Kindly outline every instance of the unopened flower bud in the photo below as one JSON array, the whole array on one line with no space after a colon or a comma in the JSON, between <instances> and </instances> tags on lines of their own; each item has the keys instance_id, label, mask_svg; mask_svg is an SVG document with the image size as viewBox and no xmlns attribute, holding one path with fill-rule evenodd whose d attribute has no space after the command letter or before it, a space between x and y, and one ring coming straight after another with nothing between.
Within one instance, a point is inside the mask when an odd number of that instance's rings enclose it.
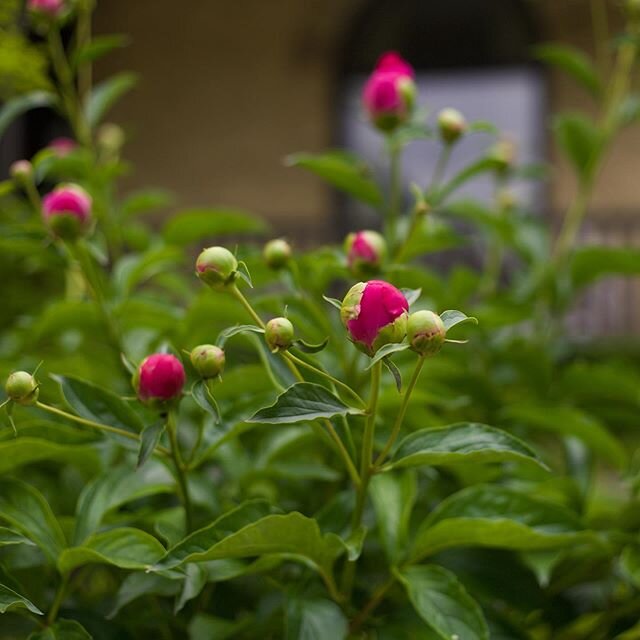
<instances>
[{"instance_id":1,"label":"unopened flower bud","mask_svg":"<svg viewBox=\"0 0 640 640\"><path fill-rule=\"evenodd\" d=\"M506 138L495 143L488 153L488 157L495 165L496 171L499 173L504 173L510 170L513 166L515 164L517 151L515 143L511 140Z\"/></svg>"},{"instance_id":2,"label":"unopened flower bud","mask_svg":"<svg viewBox=\"0 0 640 640\"><path fill-rule=\"evenodd\" d=\"M123 130L119 125L112 123L104 123L99 129L97 133L97 140L99 147L108 153L113 154L117 154L121 149L125 142L125 135Z\"/></svg>"},{"instance_id":3,"label":"unopened flower bud","mask_svg":"<svg viewBox=\"0 0 640 640\"><path fill-rule=\"evenodd\" d=\"M293 344L295 331L292 323L285 317L272 318L266 325L265 330L265 339L270 350L274 352L288 349Z\"/></svg>"},{"instance_id":4,"label":"unopened flower bud","mask_svg":"<svg viewBox=\"0 0 640 640\"><path fill-rule=\"evenodd\" d=\"M347 264L351 272L357 276L362 276L371 275L377 272L386 258L387 252L387 245L382 235L375 231L367 230L354 233L350 233L345 240L345 250L347 257Z\"/></svg>"},{"instance_id":5,"label":"unopened flower bud","mask_svg":"<svg viewBox=\"0 0 640 640\"><path fill-rule=\"evenodd\" d=\"M344 298L341 309L341 319L355 345L361 350L371 356L381 347L387 344L402 342L406 334L407 313L409 305L403 293L387 282L377 280L373 280L366 283L362 282L353 286Z\"/></svg>"},{"instance_id":6,"label":"unopened flower bud","mask_svg":"<svg viewBox=\"0 0 640 640\"><path fill-rule=\"evenodd\" d=\"M453 144L467 131L467 123L464 117L458 110L451 108L445 108L438 114L438 126L441 138L447 144Z\"/></svg>"},{"instance_id":7,"label":"unopened flower bud","mask_svg":"<svg viewBox=\"0 0 640 640\"><path fill-rule=\"evenodd\" d=\"M224 247L216 246L203 250L198 257L196 263L196 273L199 278L214 289L221 290L234 282L237 274L238 262L234 255Z\"/></svg>"},{"instance_id":8,"label":"unopened flower bud","mask_svg":"<svg viewBox=\"0 0 640 640\"><path fill-rule=\"evenodd\" d=\"M225 352L220 348L214 345L204 344L196 347L191 351L190 358L192 364L194 368L201 377L206 379L218 377L223 371L225 364Z\"/></svg>"},{"instance_id":9,"label":"unopened flower bud","mask_svg":"<svg viewBox=\"0 0 640 640\"><path fill-rule=\"evenodd\" d=\"M66 156L79 147L76 141L68 137L57 137L48 144L47 148L51 150L56 156L61 158Z\"/></svg>"},{"instance_id":10,"label":"unopened flower bud","mask_svg":"<svg viewBox=\"0 0 640 640\"><path fill-rule=\"evenodd\" d=\"M34 376L27 372L23 371L18 371L11 374L6 382L5 389L8 397L13 401L22 405L32 405L37 401L39 394L39 386Z\"/></svg>"},{"instance_id":11,"label":"unopened flower bud","mask_svg":"<svg viewBox=\"0 0 640 640\"><path fill-rule=\"evenodd\" d=\"M498 192L497 197L497 202L498 206L501 211L506 212L513 211L516 207L518 203L517 197L512 190L507 188L503 188Z\"/></svg>"},{"instance_id":12,"label":"unopened flower bud","mask_svg":"<svg viewBox=\"0 0 640 640\"><path fill-rule=\"evenodd\" d=\"M34 14L44 16L51 18L56 18L62 13L65 7L65 4L64 0L28 0L27 5L28 10Z\"/></svg>"},{"instance_id":13,"label":"unopened flower bud","mask_svg":"<svg viewBox=\"0 0 640 640\"><path fill-rule=\"evenodd\" d=\"M286 266L290 259L292 254L292 250L290 245L285 239L274 239L265 244L263 254L264 260L269 268L276 270L278 270Z\"/></svg>"},{"instance_id":14,"label":"unopened flower bud","mask_svg":"<svg viewBox=\"0 0 640 640\"><path fill-rule=\"evenodd\" d=\"M21 181L25 180L31 177L33 173L33 167L31 163L27 160L19 160L11 164L9 172L12 178L16 180Z\"/></svg>"},{"instance_id":15,"label":"unopened flower bud","mask_svg":"<svg viewBox=\"0 0 640 640\"><path fill-rule=\"evenodd\" d=\"M394 52L387 52L379 60L364 88L363 99L364 106L373 124L379 129L386 132L394 130L398 125L406 121L411 114L415 102L416 90L414 80L415 74L411 66L398 54Z\"/></svg>"},{"instance_id":16,"label":"unopened flower bud","mask_svg":"<svg viewBox=\"0 0 640 640\"><path fill-rule=\"evenodd\" d=\"M182 363L174 356L170 354L153 354L144 359L134 374L132 382L139 399L145 404L155 409L166 410L181 397L186 378Z\"/></svg>"},{"instance_id":17,"label":"unopened flower bud","mask_svg":"<svg viewBox=\"0 0 640 640\"><path fill-rule=\"evenodd\" d=\"M423 310L412 313L408 318L407 325L407 337L412 350L423 355L434 355L439 352L445 341L446 335L446 329L441 318L436 313L426 310Z\"/></svg>"},{"instance_id":18,"label":"unopened flower bud","mask_svg":"<svg viewBox=\"0 0 640 640\"><path fill-rule=\"evenodd\" d=\"M62 184L44 197L42 211L45 222L55 235L64 239L73 240L87 233L91 225L92 198L83 188L73 184Z\"/></svg>"}]
</instances>

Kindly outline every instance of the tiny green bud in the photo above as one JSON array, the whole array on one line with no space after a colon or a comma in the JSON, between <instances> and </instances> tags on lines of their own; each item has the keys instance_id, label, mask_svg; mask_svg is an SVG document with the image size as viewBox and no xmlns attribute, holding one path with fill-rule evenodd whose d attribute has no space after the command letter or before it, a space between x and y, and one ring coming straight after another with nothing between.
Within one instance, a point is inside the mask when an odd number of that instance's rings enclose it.
<instances>
[{"instance_id":1,"label":"tiny green bud","mask_svg":"<svg viewBox=\"0 0 640 640\"><path fill-rule=\"evenodd\" d=\"M446 335L446 329L441 318L432 311L422 310L410 314L407 323L407 335L409 343L414 351L423 355L434 355L439 352L445 341Z\"/></svg>"},{"instance_id":2,"label":"tiny green bud","mask_svg":"<svg viewBox=\"0 0 640 640\"><path fill-rule=\"evenodd\" d=\"M39 389L37 381L30 373L23 371L18 371L11 374L6 382L5 389L8 397L13 401L22 405L32 405L37 401L39 394Z\"/></svg>"},{"instance_id":3,"label":"tiny green bud","mask_svg":"<svg viewBox=\"0 0 640 640\"><path fill-rule=\"evenodd\" d=\"M451 108L445 108L438 114L438 126L441 138L447 144L453 144L467 131L467 123L464 117L458 110Z\"/></svg>"},{"instance_id":4,"label":"tiny green bud","mask_svg":"<svg viewBox=\"0 0 640 640\"><path fill-rule=\"evenodd\" d=\"M220 348L214 345L204 344L196 347L191 351L190 358L192 365L200 376L205 379L214 378L221 374L225 365L225 352Z\"/></svg>"},{"instance_id":5,"label":"tiny green bud","mask_svg":"<svg viewBox=\"0 0 640 640\"><path fill-rule=\"evenodd\" d=\"M203 250L198 257L196 263L196 273L198 277L211 287L217 290L222 290L227 286L233 283L237 274L238 263L234 255L224 247L214 246Z\"/></svg>"},{"instance_id":6,"label":"tiny green bud","mask_svg":"<svg viewBox=\"0 0 640 640\"><path fill-rule=\"evenodd\" d=\"M515 144L512 140L505 138L495 143L488 152L488 157L495 165L496 171L499 173L505 173L515 165L517 148Z\"/></svg>"},{"instance_id":7,"label":"tiny green bud","mask_svg":"<svg viewBox=\"0 0 640 640\"><path fill-rule=\"evenodd\" d=\"M290 244L285 240L281 238L269 241L264 247L263 256L268 267L275 270L278 270L286 266L290 259L292 254L292 250Z\"/></svg>"},{"instance_id":8,"label":"tiny green bud","mask_svg":"<svg viewBox=\"0 0 640 640\"><path fill-rule=\"evenodd\" d=\"M115 154L120 151L125 142L125 134L123 130L119 125L112 123L106 123L101 125L97 133L97 140L99 147L108 153Z\"/></svg>"},{"instance_id":9,"label":"tiny green bud","mask_svg":"<svg viewBox=\"0 0 640 640\"><path fill-rule=\"evenodd\" d=\"M31 163L27 160L18 160L10 165L10 174L13 179L19 181L23 181L31 177L33 173L33 167Z\"/></svg>"},{"instance_id":10,"label":"tiny green bud","mask_svg":"<svg viewBox=\"0 0 640 640\"><path fill-rule=\"evenodd\" d=\"M265 327L265 339L269 348L273 352L288 349L293 344L294 336L294 328L291 322L286 317L278 317L270 320Z\"/></svg>"}]
</instances>

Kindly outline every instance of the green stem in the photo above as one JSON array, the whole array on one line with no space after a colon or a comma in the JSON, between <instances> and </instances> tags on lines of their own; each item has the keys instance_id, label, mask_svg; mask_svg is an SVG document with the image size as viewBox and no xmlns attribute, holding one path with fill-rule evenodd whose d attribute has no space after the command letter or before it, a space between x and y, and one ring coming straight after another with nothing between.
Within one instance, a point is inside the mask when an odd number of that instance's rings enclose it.
<instances>
[{"instance_id":1,"label":"green stem","mask_svg":"<svg viewBox=\"0 0 640 640\"><path fill-rule=\"evenodd\" d=\"M60 409L51 406L38 401L34 405L40 409L67 419L77 423L103 432L110 433L136 441L140 441L139 435L119 428L95 422L72 414ZM165 448L158 445L154 451L158 455L167 456L170 452Z\"/></svg>"},{"instance_id":2,"label":"green stem","mask_svg":"<svg viewBox=\"0 0 640 640\"><path fill-rule=\"evenodd\" d=\"M64 574L59 585L53 602L47 616L47 624L50 625L54 623L57 617L69 583L69 574Z\"/></svg>"},{"instance_id":3,"label":"green stem","mask_svg":"<svg viewBox=\"0 0 640 640\"><path fill-rule=\"evenodd\" d=\"M78 12L78 18L76 24L76 50L79 51L88 46L91 41L91 7L87 2L79 7ZM92 67L91 62L79 64L78 73L78 91L80 100L85 100L91 91L92 81Z\"/></svg>"},{"instance_id":4,"label":"green stem","mask_svg":"<svg viewBox=\"0 0 640 640\"><path fill-rule=\"evenodd\" d=\"M452 144L445 144L442 149L432 177L431 183L428 189L428 193L433 193L441 182L448 164L451 154L452 148Z\"/></svg>"},{"instance_id":5,"label":"green stem","mask_svg":"<svg viewBox=\"0 0 640 640\"><path fill-rule=\"evenodd\" d=\"M364 511L369 483L371 477L373 449L374 445L375 427L379 395L382 362L378 361L373 367L371 373L371 382L369 402L362 443L360 469L360 483L356 493L356 505L352 516L351 531L354 532L360 527ZM349 561L345 564L343 578L343 591L350 597L354 582L356 561Z\"/></svg>"},{"instance_id":6,"label":"green stem","mask_svg":"<svg viewBox=\"0 0 640 640\"><path fill-rule=\"evenodd\" d=\"M337 379L321 369L288 352L286 356L298 365L303 367L330 381L337 387L341 389L357 401L361 408L365 408L366 404L359 394L348 385Z\"/></svg>"},{"instance_id":7,"label":"green stem","mask_svg":"<svg viewBox=\"0 0 640 640\"><path fill-rule=\"evenodd\" d=\"M362 625L382 601L389 590L392 587L396 580L395 576L391 576L387 581L378 587L370 599L352 621L350 625L350 632L355 635Z\"/></svg>"},{"instance_id":8,"label":"green stem","mask_svg":"<svg viewBox=\"0 0 640 640\"><path fill-rule=\"evenodd\" d=\"M192 508L186 475L185 467L182 458L177 437L177 427L175 413L172 409L167 416L167 429L169 436L171 447L171 455L174 465L176 476L178 483L185 512L185 531L188 535L193 529Z\"/></svg>"},{"instance_id":9,"label":"green stem","mask_svg":"<svg viewBox=\"0 0 640 640\"><path fill-rule=\"evenodd\" d=\"M419 358L411 378L404 393L401 405L388 440L384 447L378 456L373 466L375 471L378 469L393 446L399 434L408 406L412 393L416 385L425 362L426 357L422 354Z\"/></svg>"},{"instance_id":10,"label":"green stem","mask_svg":"<svg viewBox=\"0 0 640 640\"><path fill-rule=\"evenodd\" d=\"M394 143L390 141L389 157L390 155L390 187L388 208L387 221L387 235L389 247L393 251L396 243L397 227L400 211L400 197L401 193L400 184L400 148Z\"/></svg>"}]
</instances>

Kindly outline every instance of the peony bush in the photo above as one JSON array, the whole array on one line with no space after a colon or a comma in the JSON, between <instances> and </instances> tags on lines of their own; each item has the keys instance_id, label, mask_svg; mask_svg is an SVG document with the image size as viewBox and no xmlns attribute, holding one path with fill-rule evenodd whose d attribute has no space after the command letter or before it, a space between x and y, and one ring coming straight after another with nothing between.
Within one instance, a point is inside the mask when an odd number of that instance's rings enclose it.
<instances>
[{"instance_id":1,"label":"peony bush","mask_svg":"<svg viewBox=\"0 0 640 640\"><path fill-rule=\"evenodd\" d=\"M558 114L555 135L576 171L576 194L555 238L541 215L526 210L515 194L519 180L544 179L554 168L520 165L515 144L486 122L470 122L454 107L429 115L418 102L413 67L396 52L383 53L363 89L363 110L388 157L388 175L376 177L363 160L341 151L290 155L288 165L314 173L372 210L370 229L356 229L340 244L302 250L286 238L274 238L262 219L226 209L177 210L161 224L144 218L169 207L171 198L158 188L123 194L125 132L105 119L110 108L133 84L131 75L117 75L94 87L86 82L91 62L123 43L119 36L90 37L91 2L28 0L30 26L55 80L49 88L12 97L0 112L0 134L13 118L33 107L49 106L65 119L72 137L53 140L31 159L15 159L10 179L0 184L5 312L0 350L6 381L0 435L0 638L42 640L153 638L216 638L516 640L630 640L640 635L640 538L637 415L640 408L640 368L634 348L573 340L565 319L586 289L605 276L640 272L638 250L579 245L578 234L607 149L640 115L631 80L636 69L640 15L635 2L628 3L626 32L611 44L611 76L601 75L583 53L562 45L542 45L538 57L563 69L592 93L600 115ZM399 162L410 143L440 157L435 174L406 190ZM460 138L483 135L486 151L453 177L446 168ZM496 184L492 203L462 198L460 188L482 174ZM479 246L482 259L463 262L452 248ZM63 46L62 27L73 35Z\"/></svg>"}]
</instances>

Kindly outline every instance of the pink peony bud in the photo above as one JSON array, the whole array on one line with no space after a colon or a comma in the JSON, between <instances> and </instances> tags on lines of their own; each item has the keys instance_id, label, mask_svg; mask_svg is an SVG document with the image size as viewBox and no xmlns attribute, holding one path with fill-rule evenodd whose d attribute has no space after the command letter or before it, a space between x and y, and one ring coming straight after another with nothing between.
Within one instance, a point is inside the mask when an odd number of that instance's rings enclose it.
<instances>
[{"instance_id":1,"label":"pink peony bud","mask_svg":"<svg viewBox=\"0 0 640 640\"><path fill-rule=\"evenodd\" d=\"M412 67L395 52L386 52L379 60L374 70L367 81L363 94L363 100L364 106L371 120L377 128L383 131L391 131L408 118L412 110L415 99L416 88L414 82L415 75Z\"/></svg>"},{"instance_id":2,"label":"pink peony bud","mask_svg":"<svg viewBox=\"0 0 640 640\"><path fill-rule=\"evenodd\" d=\"M176 400L181 396L186 377L182 363L174 355L157 353L149 356L142 361L133 377L133 385L140 400L144 403L157 408L163 408L172 401Z\"/></svg>"},{"instance_id":3,"label":"pink peony bud","mask_svg":"<svg viewBox=\"0 0 640 640\"><path fill-rule=\"evenodd\" d=\"M75 140L68 137L59 137L54 139L49 143L48 148L54 152L56 156L60 157L64 157L68 155L75 150L78 146Z\"/></svg>"},{"instance_id":4,"label":"pink peony bud","mask_svg":"<svg viewBox=\"0 0 640 640\"><path fill-rule=\"evenodd\" d=\"M74 239L87 232L91 223L91 217L92 200L90 195L82 188L74 184L61 184L43 198L43 218L56 236L66 239Z\"/></svg>"},{"instance_id":5,"label":"pink peony bud","mask_svg":"<svg viewBox=\"0 0 640 640\"><path fill-rule=\"evenodd\" d=\"M64 0L28 0L27 7L29 11L51 17L56 17L61 14L65 7L65 3Z\"/></svg>"},{"instance_id":6,"label":"pink peony bud","mask_svg":"<svg viewBox=\"0 0 640 640\"><path fill-rule=\"evenodd\" d=\"M345 240L345 251L347 255L347 263L351 272L356 275L362 275L371 274L377 272L385 259L387 254L387 247L384 238L376 231L365 230L354 233L350 233Z\"/></svg>"},{"instance_id":7,"label":"pink peony bud","mask_svg":"<svg viewBox=\"0 0 640 640\"><path fill-rule=\"evenodd\" d=\"M376 280L372 280L365 283L361 282L353 286L344 298L341 309L341 319L348 331L352 340L356 346L369 355L373 355L378 349L386 344L402 342L406 334L407 316L409 305L403 294L396 288L387 282Z\"/></svg>"}]
</instances>

